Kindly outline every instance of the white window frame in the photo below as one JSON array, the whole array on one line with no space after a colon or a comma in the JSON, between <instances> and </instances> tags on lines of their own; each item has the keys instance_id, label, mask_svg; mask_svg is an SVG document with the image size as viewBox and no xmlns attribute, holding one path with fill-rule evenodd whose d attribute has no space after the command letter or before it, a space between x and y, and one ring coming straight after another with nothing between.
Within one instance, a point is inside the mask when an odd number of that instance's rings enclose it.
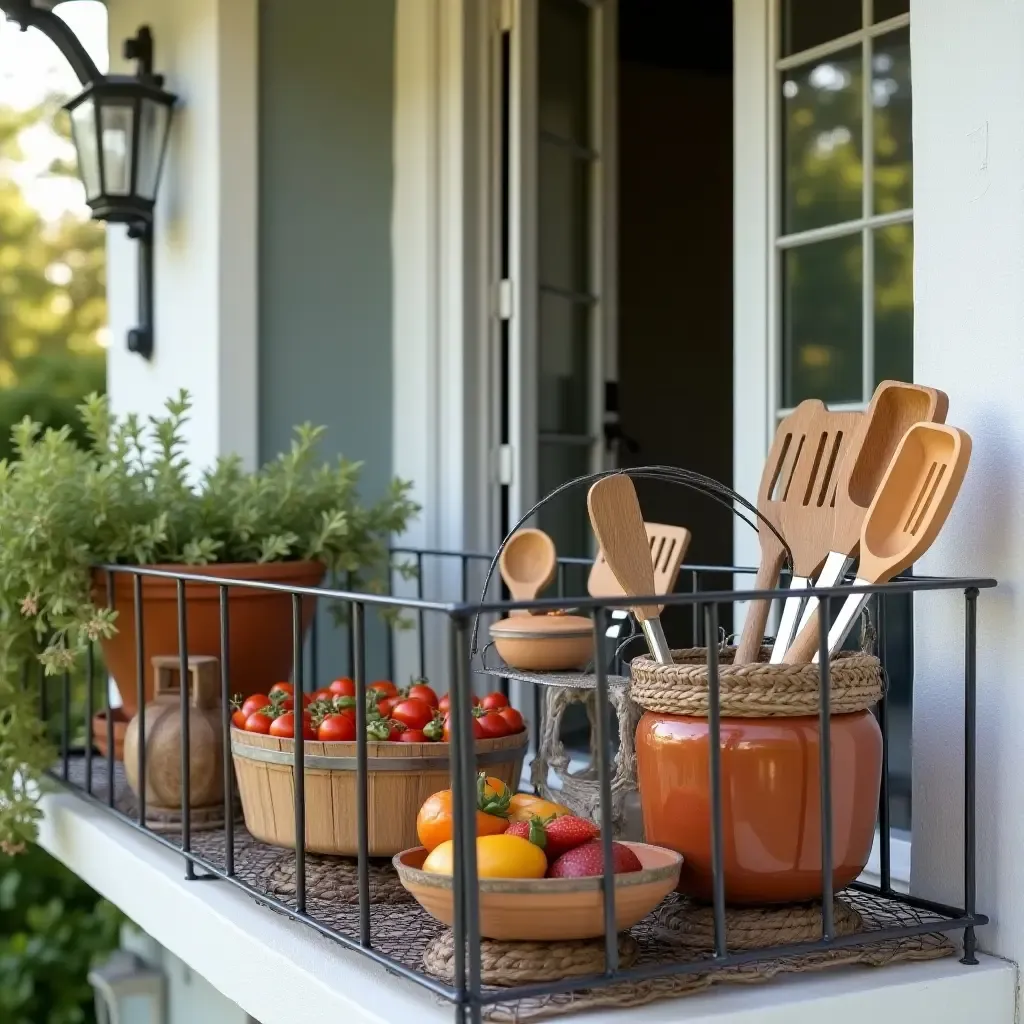
<instances>
[{"instance_id":1,"label":"white window frame","mask_svg":"<svg viewBox=\"0 0 1024 1024\"><path fill-rule=\"evenodd\" d=\"M874 215L870 161L873 157L870 117L865 116L863 144L866 157L861 219L787 236L780 235L781 189L778 81L780 72L813 58L841 50L910 24L909 14L871 26L872 0L862 0L862 27L858 31L789 57L779 58L780 0L734 0L734 486L741 494L756 495L765 458L779 418L787 413L781 402L781 253L794 243L842 236L860 231L869 235L864 244L864 315L863 395L869 397L873 389L873 294L874 260L869 231L889 224L913 221L913 208L890 215ZM911 845L908 834L893 830L890 835L890 878L894 888L906 888L910 881ZM738 519L734 527L734 564L756 566L760 555L756 533ZM877 884L880 880L879 838L877 832L870 860L862 878ZM742 575L735 578L737 588L752 587L752 576ZM870 74L865 74L865 112L870 111ZM863 410L866 401L831 407ZM870 73L871 46L862 47ZM737 629L742 628L741 609L737 609Z\"/></svg>"}]
</instances>

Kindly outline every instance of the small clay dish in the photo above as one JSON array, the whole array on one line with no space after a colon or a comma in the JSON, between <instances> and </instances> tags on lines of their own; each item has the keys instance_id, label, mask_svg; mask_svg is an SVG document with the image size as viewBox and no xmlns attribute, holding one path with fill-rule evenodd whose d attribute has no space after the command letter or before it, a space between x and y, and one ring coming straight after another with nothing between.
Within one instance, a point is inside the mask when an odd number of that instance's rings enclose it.
<instances>
[{"instance_id":1,"label":"small clay dish","mask_svg":"<svg viewBox=\"0 0 1024 1024\"><path fill-rule=\"evenodd\" d=\"M558 941L596 938L604 935L602 877L527 879L484 878L479 880L480 935L485 938L507 941ZM666 848L631 842L621 844L630 847L640 860L643 870L615 875L615 919L618 932L630 928L652 911L677 885L683 856ZM421 869L428 852L421 846L397 854L392 860L403 885L432 917L450 927L454 921L453 876L428 873Z\"/></svg>"},{"instance_id":2,"label":"small clay dish","mask_svg":"<svg viewBox=\"0 0 1024 1024\"><path fill-rule=\"evenodd\" d=\"M540 616L514 616L500 620L490 627L490 634L498 653L509 667L523 671L546 672L577 670L584 668L593 658L593 627L590 618L573 615L551 614Z\"/></svg>"}]
</instances>

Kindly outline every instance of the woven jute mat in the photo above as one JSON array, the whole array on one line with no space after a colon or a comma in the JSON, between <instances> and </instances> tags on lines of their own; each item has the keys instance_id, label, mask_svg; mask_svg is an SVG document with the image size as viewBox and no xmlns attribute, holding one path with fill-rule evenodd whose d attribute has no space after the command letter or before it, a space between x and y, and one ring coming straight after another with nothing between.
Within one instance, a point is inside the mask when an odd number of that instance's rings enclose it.
<instances>
[{"instance_id":1,"label":"woven jute mat","mask_svg":"<svg viewBox=\"0 0 1024 1024\"><path fill-rule=\"evenodd\" d=\"M938 932L899 939L872 940L873 931L941 923L943 918L876 895L847 891L838 895L835 914L838 935L862 934L864 944L712 970L702 968L711 956L710 909L673 896L620 939L621 969L664 964L692 964L694 972L528 999L509 998L484 1008L484 1018L497 1022L539 1021L589 1009L637 1006L703 991L713 985L763 983L781 973L814 971L852 963L874 966L948 956L955 950L952 940ZM426 914L403 890L389 863L373 862L370 873L372 945L377 951L414 970L451 978L454 957L450 930ZM603 942L543 944L494 943L482 942L484 985L492 992L513 985L597 974L604 970ZM358 938L360 922L355 860L307 856L307 915L347 937ZM728 948L735 952L816 939L820 933L820 908L804 906L761 911L728 909L726 923ZM280 904L269 908L288 915L294 907L294 852L260 844L239 823L233 835L235 876ZM191 850L220 871L226 868L226 845L223 831L192 834ZM134 802L119 766L115 766L114 803L118 810L131 815ZM93 794L102 800L106 798L105 762L93 763ZM72 760L69 780L82 787L85 775L81 761ZM180 843L180 836L164 834L166 840Z\"/></svg>"},{"instance_id":2,"label":"woven jute mat","mask_svg":"<svg viewBox=\"0 0 1024 1024\"><path fill-rule=\"evenodd\" d=\"M772 665L763 661L737 666L731 664L736 648L723 648L720 653L720 709L722 717L796 717L818 715L820 678L818 665ZM693 716L708 716L708 690L707 651L701 648L673 651L673 665L660 665L646 654L631 661L631 698L646 711ZM833 715L865 710L876 705L884 693L883 676L879 660L869 654L841 652L830 663L830 702Z\"/></svg>"}]
</instances>

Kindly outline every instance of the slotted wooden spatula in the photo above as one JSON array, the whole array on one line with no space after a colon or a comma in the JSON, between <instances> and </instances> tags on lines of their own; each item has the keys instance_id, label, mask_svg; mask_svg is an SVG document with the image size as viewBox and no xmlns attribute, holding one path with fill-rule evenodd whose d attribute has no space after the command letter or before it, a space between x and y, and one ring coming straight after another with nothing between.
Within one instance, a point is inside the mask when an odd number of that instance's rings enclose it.
<instances>
[{"instance_id":1,"label":"slotted wooden spatula","mask_svg":"<svg viewBox=\"0 0 1024 1024\"><path fill-rule=\"evenodd\" d=\"M654 593L660 595L670 593L674 590L682 562L691 539L690 531L683 527L654 523L645 523L654 573ZM588 593L593 597L621 596L623 591L606 560L603 550L599 549L598 555L591 569L588 580Z\"/></svg>"},{"instance_id":2,"label":"slotted wooden spatula","mask_svg":"<svg viewBox=\"0 0 1024 1024\"><path fill-rule=\"evenodd\" d=\"M812 577L820 570L829 552L835 508L835 493L837 474L846 449L862 418L860 412L829 412L820 401L801 424L802 437L787 495L782 504L782 532L793 554L793 578L790 588L795 595L786 599L771 658L772 663L780 663L795 633L803 603L801 591L806 590Z\"/></svg>"},{"instance_id":3,"label":"slotted wooden spatula","mask_svg":"<svg viewBox=\"0 0 1024 1024\"><path fill-rule=\"evenodd\" d=\"M654 570L648 538L634 485L627 475L617 474L602 479L593 485L588 494L588 510L593 530L608 565L626 596L650 597L655 594ZM660 664L672 664L672 656L661 625L658 605L633 606L633 612L642 628L653 656Z\"/></svg>"},{"instance_id":4,"label":"slotted wooden spatula","mask_svg":"<svg viewBox=\"0 0 1024 1024\"><path fill-rule=\"evenodd\" d=\"M863 520L896 449L909 427L918 422L944 423L948 409L948 395L936 389L908 383L888 380L879 384L846 453L838 477L831 549L815 585L819 587L832 587L842 580L857 554ZM819 602L813 597L807 600L798 629L803 629L815 614Z\"/></svg>"},{"instance_id":5,"label":"slotted wooden spatula","mask_svg":"<svg viewBox=\"0 0 1024 1024\"><path fill-rule=\"evenodd\" d=\"M814 399L802 403L780 422L763 469L757 497L757 510L778 532L782 533L781 507L792 477L795 453L802 445L802 423L822 404ZM761 554L754 585L755 590L768 590L776 587L785 558L785 548L779 538L763 521L757 520L758 537ZM770 603L767 599L750 602L734 661L736 665L748 664L757 661L763 639L770 610Z\"/></svg>"},{"instance_id":6,"label":"slotted wooden spatula","mask_svg":"<svg viewBox=\"0 0 1024 1024\"><path fill-rule=\"evenodd\" d=\"M886 582L910 566L931 546L945 522L962 484L970 458L972 440L963 430L945 425L921 422L911 426L899 444L862 524L860 540L860 563L855 586ZM870 595L853 594L848 597L828 635L830 657L839 650ZM801 664L818 660L818 627L816 618L801 631L786 655L786 663Z\"/></svg>"}]
</instances>

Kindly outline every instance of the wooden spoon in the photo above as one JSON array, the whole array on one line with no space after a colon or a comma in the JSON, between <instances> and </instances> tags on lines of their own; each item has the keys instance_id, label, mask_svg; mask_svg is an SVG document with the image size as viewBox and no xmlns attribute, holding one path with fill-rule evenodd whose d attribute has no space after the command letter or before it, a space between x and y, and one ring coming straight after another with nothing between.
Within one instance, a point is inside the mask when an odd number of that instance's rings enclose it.
<instances>
[{"instance_id":1,"label":"wooden spoon","mask_svg":"<svg viewBox=\"0 0 1024 1024\"><path fill-rule=\"evenodd\" d=\"M633 481L623 473L599 479L590 489L587 500L591 525L607 563L626 596L655 596L654 570L648 538ZM653 657L661 664L672 664L673 659L660 622L658 605L641 605L632 609L643 630Z\"/></svg>"},{"instance_id":2,"label":"wooden spoon","mask_svg":"<svg viewBox=\"0 0 1024 1024\"><path fill-rule=\"evenodd\" d=\"M822 404L816 400L809 400L802 403L780 422L763 469L757 497L757 510L778 532L782 533L781 512L782 500L788 491L792 476L794 459L799 443L794 444L794 438L804 418ZM757 520L758 538L761 551L760 560L754 583L755 590L770 590L776 587L786 554L782 541L764 522ZM756 600L750 602L734 661L738 665L754 663L758 658L771 606L769 600Z\"/></svg>"},{"instance_id":3,"label":"wooden spoon","mask_svg":"<svg viewBox=\"0 0 1024 1024\"><path fill-rule=\"evenodd\" d=\"M532 601L550 584L556 573L557 559L555 546L551 538L541 529L527 528L518 531L507 541L499 560L499 571L514 601ZM527 614L523 609L517 609L510 614Z\"/></svg>"},{"instance_id":4,"label":"wooden spoon","mask_svg":"<svg viewBox=\"0 0 1024 1024\"><path fill-rule=\"evenodd\" d=\"M771 658L771 663L780 664L795 633L803 603L801 591L806 589L827 558L831 541L837 476L845 452L862 419L861 412L829 412L821 402L798 421L803 433L803 443L797 453L789 490L782 504L782 531L793 557L793 579L789 588L795 595L786 599Z\"/></svg>"},{"instance_id":5,"label":"wooden spoon","mask_svg":"<svg viewBox=\"0 0 1024 1024\"><path fill-rule=\"evenodd\" d=\"M839 473L830 553L815 583L819 587L832 587L842 580L857 554L863 520L896 449L909 427L918 422L944 423L948 409L948 395L936 389L887 379L878 385L861 424L851 442ZM806 603L799 628L803 629L815 615L819 601L812 597Z\"/></svg>"},{"instance_id":6,"label":"wooden spoon","mask_svg":"<svg viewBox=\"0 0 1024 1024\"><path fill-rule=\"evenodd\" d=\"M863 521L860 538L860 563L855 585L867 585L886 582L910 566L931 546L945 522L965 476L972 448L970 436L960 429L938 424L919 422L910 427L900 442ZM870 594L853 594L848 597L828 635L830 657L840 649ZM818 627L816 618L801 631L785 657L786 664L802 664L818 660Z\"/></svg>"}]
</instances>

